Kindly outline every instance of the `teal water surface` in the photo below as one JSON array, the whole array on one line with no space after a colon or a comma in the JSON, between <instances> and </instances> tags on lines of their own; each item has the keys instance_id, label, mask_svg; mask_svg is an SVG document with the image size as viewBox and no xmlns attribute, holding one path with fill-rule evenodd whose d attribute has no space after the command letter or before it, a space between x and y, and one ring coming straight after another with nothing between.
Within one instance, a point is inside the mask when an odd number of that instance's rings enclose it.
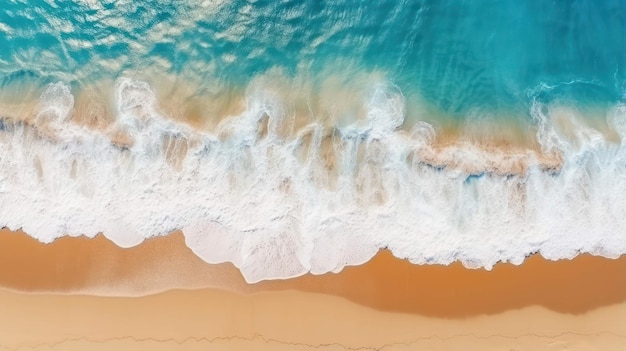
<instances>
[{"instance_id":1,"label":"teal water surface","mask_svg":"<svg viewBox=\"0 0 626 351\"><path fill-rule=\"evenodd\" d=\"M200 84L198 89L215 93L233 86L244 86L256 76L277 67L288 75L306 74L314 78L335 73L348 82L360 72L380 71L411 100L420 96L446 113L461 118L474 109L526 111L532 99L609 104L624 98L626 87L626 0L528 1L354 1L264 1L156 1L3 0L0 12L0 78L5 85L17 80L47 83L60 80L80 87L101 79L114 79L123 75L153 72L176 75Z\"/></svg>"}]
</instances>

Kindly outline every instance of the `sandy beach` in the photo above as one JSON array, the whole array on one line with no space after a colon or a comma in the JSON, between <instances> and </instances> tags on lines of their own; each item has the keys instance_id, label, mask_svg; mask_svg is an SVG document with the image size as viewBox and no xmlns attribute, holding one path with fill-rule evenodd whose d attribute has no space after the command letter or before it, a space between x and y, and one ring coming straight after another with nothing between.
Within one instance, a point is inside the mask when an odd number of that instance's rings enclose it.
<instances>
[{"instance_id":1,"label":"sandy beach","mask_svg":"<svg viewBox=\"0 0 626 351\"><path fill-rule=\"evenodd\" d=\"M306 350L310 349L341 350L625 350L626 344L626 258L614 260L583 255L571 261L550 262L534 255L522 265L499 264L492 271L464 269L459 263L448 266L417 266L396 258L384 250L366 265L347 268L339 274L310 275L283 281L269 281L247 285L236 268L229 264L207 265L186 248L182 233L151 239L136 247L122 250L100 235L94 239L65 237L46 246L25 235L4 230L0 236L0 286L0 346L8 350L52 349L57 350L111 349L196 350Z\"/></svg>"}]
</instances>

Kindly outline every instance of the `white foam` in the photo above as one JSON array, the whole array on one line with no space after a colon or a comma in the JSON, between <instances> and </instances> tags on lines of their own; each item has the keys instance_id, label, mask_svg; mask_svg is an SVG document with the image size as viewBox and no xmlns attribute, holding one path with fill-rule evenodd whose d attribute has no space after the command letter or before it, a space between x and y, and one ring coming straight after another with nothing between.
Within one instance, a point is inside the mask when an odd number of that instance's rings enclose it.
<instances>
[{"instance_id":1,"label":"white foam","mask_svg":"<svg viewBox=\"0 0 626 351\"><path fill-rule=\"evenodd\" d=\"M436 129L422 121L414 125L409 133L398 131L406 114L403 94L391 84L375 85L365 101L366 119L339 127L331 146L322 144L327 131L315 121L289 138L283 137L284 123L293 123L288 100L258 80L247 89L245 113L226 119L214 133L203 132L173 121L158 110L154 89L146 83L123 77L115 84L116 119L111 129L126 132L133 141L127 149L112 144L107 131L88 130L72 123L74 100L68 85L51 84L41 97L38 121L33 126L8 122L0 137L0 224L13 229L21 228L44 243L62 236L83 234L92 237L101 231L120 247L138 245L145 238L182 229L188 246L207 263L234 262L249 282L297 276L309 272L319 274L366 262L381 248L389 248L397 256L419 264L462 262L469 267L491 267L500 260L521 263L527 255L538 252L550 259L570 258L582 252L611 257L626 253L626 203L621 199L626 190L626 151L623 145L609 142L600 133L580 123L572 136L559 130L551 120L554 110L537 102L533 107L538 141L547 153L561 153L563 162L559 172L545 171L526 156L521 162L529 162L527 173L513 176L487 172L470 177L462 167L436 168L413 156L432 147ZM466 162L489 165L500 156L461 146L440 155L443 165ZM622 139L626 134L626 107L618 104L606 118ZM168 149L184 144L186 151L175 168L168 159ZM330 167L323 155L323 149L329 146L336 159ZM267 135L259 133L259 121L269 117ZM577 113L561 108L560 113Z\"/></svg>"},{"instance_id":2,"label":"white foam","mask_svg":"<svg viewBox=\"0 0 626 351\"><path fill-rule=\"evenodd\" d=\"M37 118L39 119L48 117L62 122L67 120L74 106L74 98L70 91L70 87L64 84L59 82L60 83L50 84L41 96L40 103L40 110Z\"/></svg>"}]
</instances>

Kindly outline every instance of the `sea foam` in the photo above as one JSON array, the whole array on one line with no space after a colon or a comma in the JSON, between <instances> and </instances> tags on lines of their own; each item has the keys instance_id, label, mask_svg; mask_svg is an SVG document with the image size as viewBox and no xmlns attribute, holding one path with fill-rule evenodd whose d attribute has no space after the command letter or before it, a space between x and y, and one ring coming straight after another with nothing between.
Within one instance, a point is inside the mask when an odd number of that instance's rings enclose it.
<instances>
[{"instance_id":1,"label":"sea foam","mask_svg":"<svg viewBox=\"0 0 626 351\"><path fill-rule=\"evenodd\" d=\"M372 85L361 101L363 116L332 125L313 118L297 127L287 97L257 80L245 91L243 112L223 119L213 131L196 128L172 118L161 111L155 90L149 83L122 77L114 84L112 121L99 129L80 123L71 87L63 83L49 84L42 94L34 116L3 118L0 128L0 226L22 230L46 244L64 235L84 235L92 237L101 232L122 248L140 244L144 239L182 229L190 249L208 263L231 262L238 266L248 282L340 271L344 266L364 263L384 247L416 264L448 264L457 260L471 268L490 268L500 260L520 264L529 254L538 253L549 259L571 258L583 252L610 257L626 254L626 203L622 194L626 193L626 150L621 142L626 135L626 106L617 103L604 118L619 140L615 141L583 122L578 110L564 105L534 102L529 112L533 119L530 126L540 150L481 146L461 138L442 146L436 142L440 129L421 120L406 126L406 99L397 87L383 80ZM570 124L566 127L554 121L565 115Z\"/></svg>"}]
</instances>

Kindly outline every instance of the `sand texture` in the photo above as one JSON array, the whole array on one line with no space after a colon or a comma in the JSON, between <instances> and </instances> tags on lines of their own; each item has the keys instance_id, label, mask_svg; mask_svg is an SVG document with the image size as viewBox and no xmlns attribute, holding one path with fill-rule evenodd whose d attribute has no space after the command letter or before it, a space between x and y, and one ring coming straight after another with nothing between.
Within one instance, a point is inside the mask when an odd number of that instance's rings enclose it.
<instances>
[{"instance_id":1,"label":"sand texture","mask_svg":"<svg viewBox=\"0 0 626 351\"><path fill-rule=\"evenodd\" d=\"M459 263L448 266L416 266L382 252L366 265L347 268L340 273L247 285L233 265L207 265L188 250L180 233L153 239L133 248L121 250L104 238L63 238L46 246L20 233L2 231L0 235L0 303L0 347L9 350L144 350L473 350L626 350L626 258L614 260L583 255L571 261L549 262L535 255L520 266L500 263L492 271L464 269Z\"/></svg>"}]
</instances>

